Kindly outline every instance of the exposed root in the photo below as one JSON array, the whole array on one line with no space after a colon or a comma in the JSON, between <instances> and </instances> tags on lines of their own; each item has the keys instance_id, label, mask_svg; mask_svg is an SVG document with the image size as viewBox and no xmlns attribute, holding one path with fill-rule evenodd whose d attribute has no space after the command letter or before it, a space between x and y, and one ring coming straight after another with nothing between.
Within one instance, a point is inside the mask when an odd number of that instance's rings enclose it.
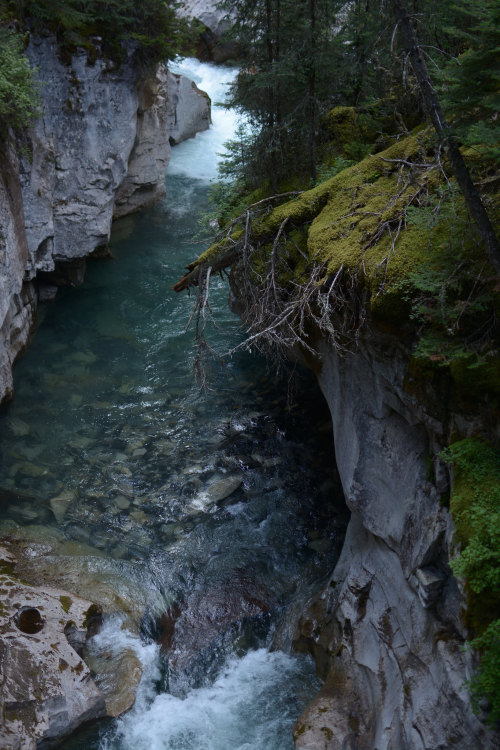
<instances>
[{"instance_id":1,"label":"exposed root","mask_svg":"<svg viewBox=\"0 0 500 750\"><path fill-rule=\"evenodd\" d=\"M279 366L293 353L309 359L319 357L318 344L324 339L341 354L356 346L360 331L366 320L365 263L355 271L342 265L333 274L329 273L326 262L314 262L299 247L291 235L300 227L294 226L292 216L285 216L273 234L260 219L277 205L299 193L288 193L269 197L251 205L220 233L212 250L188 268L188 273L173 287L177 291L196 285L197 293L188 328L194 319L198 354L194 368L201 372L204 355L211 351L204 335L207 321L211 316L209 301L209 283L214 273L222 273L231 268L231 285L243 309L241 314L247 329L247 338L230 351L229 355L242 348L257 349ZM434 170L443 171L439 150L434 160L427 163L415 163L405 159L383 159L398 165L397 190L390 195L382 208L369 214L380 217L375 230L364 239L363 254L389 234L389 250L378 265L383 272L377 294L383 294L388 265L397 248L398 239L406 226L408 207L425 203L429 195L427 174ZM349 213L339 218L358 217L368 213L355 205L357 188L354 189Z\"/></svg>"}]
</instances>

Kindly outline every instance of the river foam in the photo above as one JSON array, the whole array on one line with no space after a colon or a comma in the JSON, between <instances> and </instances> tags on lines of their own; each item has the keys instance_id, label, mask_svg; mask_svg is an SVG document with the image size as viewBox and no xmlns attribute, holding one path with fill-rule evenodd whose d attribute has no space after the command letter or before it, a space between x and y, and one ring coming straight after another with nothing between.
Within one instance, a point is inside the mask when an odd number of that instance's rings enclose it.
<instances>
[{"instance_id":1,"label":"river foam","mask_svg":"<svg viewBox=\"0 0 500 750\"><path fill-rule=\"evenodd\" d=\"M317 687L317 682L311 674L311 666L305 658L292 657L281 652L270 652L264 648L249 652L241 658L234 657L229 659L212 685L193 690L183 699L165 693L158 695L150 702L147 678L142 687L135 708L118 722L116 730L103 740L100 750L285 750L293 747L290 727L307 699Z\"/></svg>"},{"instance_id":2,"label":"river foam","mask_svg":"<svg viewBox=\"0 0 500 750\"><path fill-rule=\"evenodd\" d=\"M209 130L199 133L192 139L183 142L173 148L168 170L169 175L181 174L196 180L210 181L216 178L221 155L225 151L224 144L234 136L239 117L235 111L224 107L222 103L229 85L235 78L239 70L235 67L219 66L200 62L194 58L187 58L169 67L173 73L183 74L195 82L200 89L208 93L212 101L211 112L212 125Z\"/></svg>"}]
</instances>

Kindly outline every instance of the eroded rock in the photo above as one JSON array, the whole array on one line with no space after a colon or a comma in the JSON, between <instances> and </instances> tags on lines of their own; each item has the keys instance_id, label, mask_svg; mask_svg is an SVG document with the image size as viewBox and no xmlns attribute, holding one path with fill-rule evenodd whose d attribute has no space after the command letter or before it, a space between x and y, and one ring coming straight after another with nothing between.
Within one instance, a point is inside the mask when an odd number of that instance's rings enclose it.
<instances>
[{"instance_id":1,"label":"eroded rock","mask_svg":"<svg viewBox=\"0 0 500 750\"><path fill-rule=\"evenodd\" d=\"M56 588L40 588L21 584L12 572L17 560L8 549L0 548L0 631L0 673L2 677L1 703L4 720L0 728L0 744L2 748L34 749L41 740L48 745L64 737L85 721L106 715L104 698L94 682L88 667L66 639L65 628L70 621L84 631L86 627L86 615L92 603Z\"/></svg>"},{"instance_id":2,"label":"eroded rock","mask_svg":"<svg viewBox=\"0 0 500 750\"><path fill-rule=\"evenodd\" d=\"M457 581L452 577L448 562L453 552L453 520L440 501L439 491L446 488L442 471L432 483L429 478L429 462L436 459L455 418L438 392L427 390L417 394L408 387L408 353L395 338L372 331L355 352L342 357L325 348L320 382L332 412L338 468L351 517L342 553L327 587L303 615L295 645L313 653L326 685L295 726L296 747L302 750L373 750L421 750L443 748L492 750L500 745L499 733L486 728L473 711L465 684L476 666L472 652L462 649L467 633L462 622L463 597Z\"/></svg>"}]
</instances>

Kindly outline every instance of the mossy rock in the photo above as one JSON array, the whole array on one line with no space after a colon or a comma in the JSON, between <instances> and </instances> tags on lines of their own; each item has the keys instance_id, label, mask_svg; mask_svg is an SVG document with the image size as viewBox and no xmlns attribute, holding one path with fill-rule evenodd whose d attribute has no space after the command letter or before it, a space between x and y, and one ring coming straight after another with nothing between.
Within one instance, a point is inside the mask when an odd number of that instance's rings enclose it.
<instances>
[{"instance_id":1,"label":"mossy rock","mask_svg":"<svg viewBox=\"0 0 500 750\"><path fill-rule=\"evenodd\" d=\"M404 225L403 212L419 188L419 179L429 181L428 175L417 175L402 186L400 169L403 162L419 161L419 153L425 146L426 134L416 134L398 142L379 154L367 157L361 162L344 170L327 182L328 188L325 205L312 222L309 232L308 249L311 259L327 263L329 273L336 273L341 266L354 275L362 275L371 293L371 312L383 319L399 319L408 313L408 307L404 300L400 285L418 265L424 263L428 257L426 232L419 227ZM309 193L305 193L301 198L303 203L307 202ZM393 238L397 235L397 243L393 246Z\"/></svg>"},{"instance_id":2,"label":"mossy rock","mask_svg":"<svg viewBox=\"0 0 500 750\"><path fill-rule=\"evenodd\" d=\"M417 226L407 226L399 233L396 248L391 247L395 229L406 206L412 200L421 181L425 180L427 188L433 179L424 169L422 175L416 171L406 186L400 187L402 160L409 162L423 159L421 153L429 144L429 135L423 130L405 138L380 153L366 158L315 187L276 207L269 213L255 220L252 229L252 239L261 245L272 245L272 239L286 219L289 241L287 246L292 254L293 237L300 237L298 246L311 262L324 263L328 273L334 274L342 267L353 275L363 279L362 283L369 288L372 314L386 321L397 320L408 315L408 305L399 286L418 265L424 263L428 257L427 233ZM235 230L230 239L215 244L199 257L192 267L204 262L212 262L229 248L241 235L241 230ZM349 121L354 111L349 108L337 108L337 119ZM307 263L296 255L295 271L297 280L305 270ZM388 228L378 236L381 224ZM352 138L352 122L349 126Z\"/></svg>"},{"instance_id":3,"label":"mossy rock","mask_svg":"<svg viewBox=\"0 0 500 750\"><path fill-rule=\"evenodd\" d=\"M323 118L322 125L327 135L329 141L335 152L340 155L351 156L351 151L352 143L360 140L364 140L364 134L359 121L357 112L354 107L342 106L337 106L328 112Z\"/></svg>"},{"instance_id":4,"label":"mossy rock","mask_svg":"<svg viewBox=\"0 0 500 750\"><path fill-rule=\"evenodd\" d=\"M467 579L467 604L466 621L468 626L476 636L481 634L492 621L500 617L500 542L497 525L500 519L500 454L495 446L488 442L477 438L468 438L454 443L445 451L444 456L453 466L453 486L450 498L450 509L455 525L455 537L460 547L460 554L452 563L453 571Z\"/></svg>"}]
</instances>

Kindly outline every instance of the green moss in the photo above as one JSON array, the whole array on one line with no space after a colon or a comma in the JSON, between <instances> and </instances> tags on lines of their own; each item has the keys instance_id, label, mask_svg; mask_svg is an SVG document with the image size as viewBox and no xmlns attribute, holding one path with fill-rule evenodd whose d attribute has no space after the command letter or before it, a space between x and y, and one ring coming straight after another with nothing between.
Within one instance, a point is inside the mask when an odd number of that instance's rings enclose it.
<instances>
[{"instance_id":1,"label":"green moss","mask_svg":"<svg viewBox=\"0 0 500 750\"><path fill-rule=\"evenodd\" d=\"M454 572L466 578L468 595L466 621L469 628L476 637L470 644L481 651L481 662L479 671L470 682L471 692L476 701L486 695L492 704L491 720L500 718L500 454L493 445L473 437L453 443L444 453L444 458L453 464L453 487L450 500L450 509L455 523L456 537L461 549L460 554L450 563Z\"/></svg>"},{"instance_id":2,"label":"green moss","mask_svg":"<svg viewBox=\"0 0 500 750\"><path fill-rule=\"evenodd\" d=\"M79 675L84 671L84 664L81 660L75 667L71 667L71 671Z\"/></svg>"},{"instance_id":3,"label":"green moss","mask_svg":"<svg viewBox=\"0 0 500 750\"><path fill-rule=\"evenodd\" d=\"M312 258L328 262L328 271L333 274L342 266L355 274L362 270L371 293L372 312L379 312L381 317L399 316L407 306L398 286L418 264L426 260L426 246L422 231L416 228L408 228L400 234L396 248L391 251L392 236L397 232L400 214L415 193L415 184L409 184L405 189L398 185L399 167L398 159L415 160L421 147L419 135L414 135L395 144L380 154L368 157L358 164L343 171L330 181L328 200L325 206L312 223L309 233L309 253ZM387 231L379 232L382 224L386 225Z\"/></svg>"},{"instance_id":4,"label":"green moss","mask_svg":"<svg viewBox=\"0 0 500 750\"><path fill-rule=\"evenodd\" d=\"M63 595L62 594L59 598L62 607L65 613L68 613L72 605L72 600L69 596Z\"/></svg>"},{"instance_id":5,"label":"green moss","mask_svg":"<svg viewBox=\"0 0 500 750\"><path fill-rule=\"evenodd\" d=\"M491 331L495 304L500 308L500 294L496 293L481 244L472 230L462 195L452 180L446 180L434 163L435 141L430 131L420 128L382 151L368 156L294 198L253 219L251 226L252 262L256 286L268 277L269 259L277 233L281 234L275 274L286 298L287 290L293 293L308 280L313 266L324 268L325 277L337 275L341 268L340 285L350 279L370 321L398 335L418 332L418 345L413 355L438 367L452 365L451 373L457 387L457 396L480 393L500 396L500 356L495 353L495 345L482 334L486 330ZM357 114L350 108L336 108L326 119L333 133L336 127L338 140L351 134ZM212 246L190 266L190 270L201 263L215 263L243 236L241 224L230 237ZM429 169L414 165L429 164Z\"/></svg>"},{"instance_id":6,"label":"green moss","mask_svg":"<svg viewBox=\"0 0 500 750\"><path fill-rule=\"evenodd\" d=\"M352 148L352 143L358 141L363 140L363 133L359 122L357 113L355 107L341 106L337 106L328 112L323 118L322 125L328 137L329 142L331 143L337 153L346 156L350 155Z\"/></svg>"},{"instance_id":7,"label":"green moss","mask_svg":"<svg viewBox=\"0 0 500 750\"><path fill-rule=\"evenodd\" d=\"M230 236L229 238L225 238L211 246L203 253L191 264L187 268L191 270L204 263L209 264L230 250L232 246L241 236L243 230L236 229Z\"/></svg>"},{"instance_id":8,"label":"green moss","mask_svg":"<svg viewBox=\"0 0 500 750\"><path fill-rule=\"evenodd\" d=\"M13 573L15 566L11 561L0 559L0 574L9 576Z\"/></svg>"},{"instance_id":9,"label":"green moss","mask_svg":"<svg viewBox=\"0 0 500 750\"><path fill-rule=\"evenodd\" d=\"M325 735L329 743L332 740L333 736L333 732L330 728L326 727L322 727L321 730Z\"/></svg>"},{"instance_id":10,"label":"green moss","mask_svg":"<svg viewBox=\"0 0 500 750\"><path fill-rule=\"evenodd\" d=\"M87 628L94 624L96 621L100 621L102 618L102 607L96 604L92 604L89 608L84 614L83 625L84 628Z\"/></svg>"}]
</instances>

